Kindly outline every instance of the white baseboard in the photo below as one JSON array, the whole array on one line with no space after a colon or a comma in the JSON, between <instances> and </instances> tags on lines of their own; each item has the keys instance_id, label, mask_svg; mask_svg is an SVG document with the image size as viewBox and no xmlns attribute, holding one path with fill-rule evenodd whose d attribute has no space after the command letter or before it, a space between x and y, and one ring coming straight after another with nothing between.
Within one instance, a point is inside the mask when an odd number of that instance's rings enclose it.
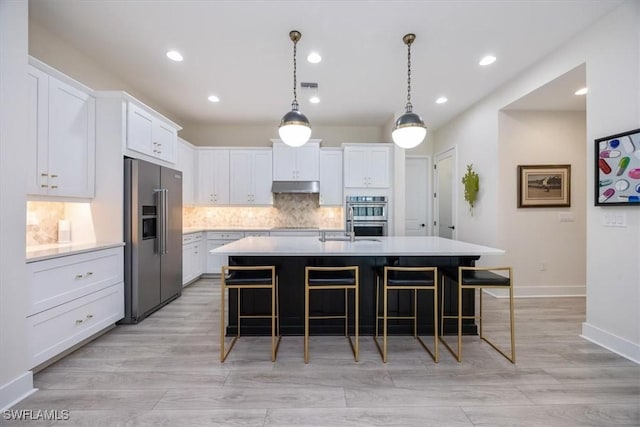
<instances>
[{"instance_id":1,"label":"white baseboard","mask_svg":"<svg viewBox=\"0 0 640 427\"><path fill-rule=\"evenodd\" d=\"M581 337L638 364L640 364L640 344L632 342L624 338L617 336L585 322L582 325L582 332Z\"/></svg>"},{"instance_id":2,"label":"white baseboard","mask_svg":"<svg viewBox=\"0 0 640 427\"><path fill-rule=\"evenodd\" d=\"M38 390L33 388L33 376L31 371L28 371L20 376L0 386L0 411L6 410L37 391Z\"/></svg>"},{"instance_id":3,"label":"white baseboard","mask_svg":"<svg viewBox=\"0 0 640 427\"><path fill-rule=\"evenodd\" d=\"M586 286L514 286L514 298L535 298L558 297L586 297ZM490 295L497 298L508 298L508 291L500 289L486 289L485 292Z\"/></svg>"}]
</instances>

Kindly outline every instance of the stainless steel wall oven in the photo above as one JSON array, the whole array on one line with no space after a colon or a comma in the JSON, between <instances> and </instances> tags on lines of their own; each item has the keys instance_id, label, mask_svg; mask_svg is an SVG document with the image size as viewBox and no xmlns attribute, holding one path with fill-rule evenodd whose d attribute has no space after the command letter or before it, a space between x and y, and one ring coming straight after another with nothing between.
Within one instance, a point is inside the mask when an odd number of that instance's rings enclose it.
<instances>
[{"instance_id":1,"label":"stainless steel wall oven","mask_svg":"<svg viewBox=\"0 0 640 427\"><path fill-rule=\"evenodd\" d=\"M388 210L388 202L386 196L347 196L346 201L346 229L348 233L352 229L356 236L387 236Z\"/></svg>"}]
</instances>

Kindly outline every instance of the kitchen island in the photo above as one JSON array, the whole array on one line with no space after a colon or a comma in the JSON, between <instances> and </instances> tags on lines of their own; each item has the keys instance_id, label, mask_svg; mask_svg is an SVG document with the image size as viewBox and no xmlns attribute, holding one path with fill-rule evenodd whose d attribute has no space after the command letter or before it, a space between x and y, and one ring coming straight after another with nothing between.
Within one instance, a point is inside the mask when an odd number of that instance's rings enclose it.
<instances>
[{"instance_id":1,"label":"kitchen island","mask_svg":"<svg viewBox=\"0 0 640 427\"><path fill-rule=\"evenodd\" d=\"M482 255L503 255L503 250L437 237L379 237L352 241L327 239L324 243L318 237L248 237L217 248L210 251L215 254L228 256L230 265L254 266L259 265L276 265L279 281L279 310L281 331L282 335L302 335L304 331L304 266L335 266L358 265L360 269L360 330L363 335L372 335L375 330L375 270L384 266L430 266L443 267L472 266ZM267 291L255 290L243 294L241 304L243 314L264 314L270 311L270 299ZM344 293L337 291L311 301L311 309L313 313L326 315L339 313L344 310ZM434 329L431 311L432 303L430 295L421 297L418 307L421 324L418 331L422 334L432 334ZM241 334L246 335L257 335L270 334L270 326L261 319L247 319L242 322ZM341 320L312 322L311 334L342 334L344 329ZM390 313L409 313L412 305L409 293L404 293L398 298L394 295L389 298ZM235 293L229 294L229 323L227 329L227 334L235 334L237 326L235 322L238 304ZM389 334L409 334L411 330L409 321L396 320L389 322ZM457 298L455 292L447 292L444 311L451 312L455 311ZM474 315L474 301L472 290L469 296L465 294L464 315ZM464 321L463 330L464 334L476 334L476 328L473 320ZM446 323L444 332L452 332L455 325Z\"/></svg>"}]
</instances>

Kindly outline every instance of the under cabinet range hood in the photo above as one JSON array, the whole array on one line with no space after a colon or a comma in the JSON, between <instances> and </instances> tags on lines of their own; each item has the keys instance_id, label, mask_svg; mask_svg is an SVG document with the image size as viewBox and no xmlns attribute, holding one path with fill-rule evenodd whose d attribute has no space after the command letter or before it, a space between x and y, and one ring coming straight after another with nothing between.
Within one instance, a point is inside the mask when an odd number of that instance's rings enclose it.
<instances>
[{"instance_id":1,"label":"under cabinet range hood","mask_svg":"<svg viewBox=\"0 0 640 427\"><path fill-rule=\"evenodd\" d=\"M319 181L273 181L272 186L272 193L319 193L320 189Z\"/></svg>"}]
</instances>

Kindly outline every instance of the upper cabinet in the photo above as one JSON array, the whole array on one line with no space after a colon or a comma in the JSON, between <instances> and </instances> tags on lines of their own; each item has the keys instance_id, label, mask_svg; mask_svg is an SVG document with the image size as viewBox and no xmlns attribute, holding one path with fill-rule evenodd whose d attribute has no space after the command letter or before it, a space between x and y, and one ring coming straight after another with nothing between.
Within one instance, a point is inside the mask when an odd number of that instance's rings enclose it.
<instances>
[{"instance_id":1,"label":"upper cabinet","mask_svg":"<svg viewBox=\"0 0 640 427\"><path fill-rule=\"evenodd\" d=\"M389 145L377 144L344 144L344 186L347 188L386 188L390 187L391 165L391 149Z\"/></svg>"},{"instance_id":2,"label":"upper cabinet","mask_svg":"<svg viewBox=\"0 0 640 427\"><path fill-rule=\"evenodd\" d=\"M341 206L344 204L343 195L343 176L342 172L343 164L343 154L341 149L335 148L324 148L320 150L319 162L320 166L320 188L319 201L320 205L331 206Z\"/></svg>"},{"instance_id":3,"label":"upper cabinet","mask_svg":"<svg viewBox=\"0 0 640 427\"><path fill-rule=\"evenodd\" d=\"M169 163L176 163L177 159L177 132L180 127L139 104L129 101L127 104L127 139L126 148Z\"/></svg>"},{"instance_id":4,"label":"upper cabinet","mask_svg":"<svg viewBox=\"0 0 640 427\"><path fill-rule=\"evenodd\" d=\"M230 153L230 195L230 204L237 205L269 205L273 204L273 199L271 191L272 179L272 149L247 149L245 150L231 150Z\"/></svg>"},{"instance_id":5,"label":"upper cabinet","mask_svg":"<svg viewBox=\"0 0 640 427\"><path fill-rule=\"evenodd\" d=\"M95 194L95 125L96 121L95 100L91 90L64 76L66 81L53 76L54 70L36 60L31 60L49 72L46 72L33 66L28 67L29 106L28 123L28 140L30 155L27 164L29 169L28 194L54 196L92 198Z\"/></svg>"},{"instance_id":6,"label":"upper cabinet","mask_svg":"<svg viewBox=\"0 0 640 427\"><path fill-rule=\"evenodd\" d=\"M319 142L311 141L300 147L291 147L277 140L273 140L273 181L318 181L320 178L319 153Z\"/></svg>"},{"instance_id":7,"label":"upper cabinet","mask_svg":"<svg viewBox=\"0 0 640 427\"><path fill-rule=\"evenodd\" d=\"M196 203L200 205L228 205L230 202L230 153L228 149L213 149L204 148L196 150L197 161L196 198Z\"/></svg>"}]
</instances>

